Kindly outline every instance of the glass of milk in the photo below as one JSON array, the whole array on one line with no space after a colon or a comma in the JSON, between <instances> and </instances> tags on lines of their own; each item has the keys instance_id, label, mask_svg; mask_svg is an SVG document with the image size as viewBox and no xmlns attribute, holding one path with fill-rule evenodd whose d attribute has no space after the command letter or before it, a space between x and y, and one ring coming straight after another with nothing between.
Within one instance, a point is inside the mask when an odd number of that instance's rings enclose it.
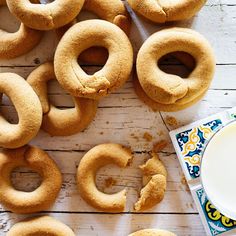
<instances>
[{"instance_id":1,"label":"glass of milk","mask_svg":"<svg viewBox=\"0 0 236 236\"><path fill-rule=\"evenodd\" d=\"M231 219L236 220L236 121L233 121L222 128L215 133L212 137L207 144L205 148L202 156L201 169L201 178L202 184L207 196L213 205L223 214Z\"/></svg>"}]
</instances>

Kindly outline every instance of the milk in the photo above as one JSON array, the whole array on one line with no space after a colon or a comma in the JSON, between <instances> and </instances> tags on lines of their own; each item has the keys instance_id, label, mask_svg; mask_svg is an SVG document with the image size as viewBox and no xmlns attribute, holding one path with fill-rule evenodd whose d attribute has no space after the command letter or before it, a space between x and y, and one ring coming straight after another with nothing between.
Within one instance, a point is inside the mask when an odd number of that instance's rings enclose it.
<instances>
[{"instance_id":1,"label":"milk","mask_svg":"<svg viewBox=\"0 0 236 236\"><path fill-rule=\"evenodd\" d=\"M234 122L229 124L216 133L212 138L208 144L205 150L202 158L201 171L201 178L204 189L209 199L216 208L223 214L231 218L232 219L236 220L236 122Z\"/></svg>"}]
</instances>

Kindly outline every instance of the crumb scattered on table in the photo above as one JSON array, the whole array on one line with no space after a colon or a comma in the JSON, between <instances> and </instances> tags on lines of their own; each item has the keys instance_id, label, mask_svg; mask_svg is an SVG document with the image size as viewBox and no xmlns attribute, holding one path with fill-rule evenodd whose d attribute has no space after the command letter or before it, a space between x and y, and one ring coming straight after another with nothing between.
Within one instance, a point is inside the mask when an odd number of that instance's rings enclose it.
<instances>
[{"instance_id":1,"label":"crumb scattered on table","mask_svg":"<svg viewBox=\"0 0 236 236\"><path fill-rule=\"evenodd\" d=\"M105 179L105 187L108 188L114 186L116 184L116 180L111 177L109 177Z\"/></svg>"},{"instance_id":2,"label":"crumb scattered on table","mask_svg":"<svg viewBox=\"0 0 236 236\"><path fill-rule=\"evenodd\" d=\"M175 117L169 116L167 116L165 120L166 120L166 123L170 126L177 126L178 124L178 122Z\"/></svg>"},{"instance_id":3,"label":"crumb scattered on table","mask_svg":"<svg viewBox=\"0 0 236 236\"><path fill-rule=\"evenodd\" d=\"M165 148L166 148L168 144L166 140L162 140L153 144L153 148L152 151L156 153L161 151Z\"/></svg>"},{"instance_id":4,"label":"crumb scattered on table","mask_svg":"<svg viewBox=\"0 0 236 236\"><path fill-rule=\"evenodd\" d=\"M143 136L143 137L146 141L151 142L153 138L153 137L150 133L146 132L145 132Z\"/></svg>"},{"instance_id":5,"label":"crumb scattered on table","mask_svg":"<svg viewBox=\"0 0 236 236\"><path fill-rule=\"evenodd\" d=\"M187 185L187 181L183 173L181 179L181 184L184 185L186 191L190 191L189 188L188 183Z\"/></svg>"}]
</instances>

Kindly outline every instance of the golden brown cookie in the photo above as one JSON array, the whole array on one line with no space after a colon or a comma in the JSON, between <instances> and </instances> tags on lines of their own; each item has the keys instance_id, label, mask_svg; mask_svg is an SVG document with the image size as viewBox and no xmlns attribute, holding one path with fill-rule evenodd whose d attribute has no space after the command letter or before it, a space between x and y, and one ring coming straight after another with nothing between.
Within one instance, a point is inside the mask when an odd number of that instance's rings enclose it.
<instances>
[{"instance_id":1,"label":"golden brown cookie","mask_svg":"<svg viewBox=\"0 0 236 236\"><path fill-rule=\"evenodd\" d=\"M122 1L120 0L85 0L82 10L88 11L93 13L99 17L99 18L110 22L115 24L119 27L128 35L129 35L131 26L131 21L128 13ZM88 49L81 53L79 60L83 63L89 63L98 65L104 65L107 59L107 52L105 49L97 47L93 47ZM76 23L78 23L76 19L69 24L59 29L58 30L59 35L62 36L70 27Z\"/></svg>"},{"instance_id":2,"label":"golden brown cookie","mask_svg":"<svg viewBox=\"0 0 236 236\"><path fill-rule=\"evenodd\" d=\"M87 152L82 159L77 170L77 182L80 193L83 199L90 205L102 211L111 212L121 212L124 210L126 201L126 189L114 194L106 194L98 190L95 181L96 177L96 173L100 168L109 164L114 164L120 167L126 167L132 158L131 151L128 149L118 144L107 143L96 146Z\"/></svg>"},{"instance_id":3,"label":"golden brown cookie","mask_svg":"<svg viewBox=\"0 0 236 236\"><path fill-rule=\"evenodd\" d=\"M0 116L0 146L7 148L15 148L20 147L28 143L32 139L36 136L40 128L42 120L42 110L40 102L37 95L31 87L23 78L16 74L12 73L0 73L0 93L6 94L10 99L15 107L18 115L19 121L17 124L12 124L7 121L3 116Z\"/></svg>"},{"instance_id":4,"label":"golden brown cookie","mask_svg":"<svg viewBox=\"0 0 236 236\"><path fill-rule=\"evenodd\" d=\"M27 80L37 94L41 102L42 107L43 111L43 116L42 129L50 134L54 136L66 136L74 134L79 132L85 129L92 121L96 114L98 102L94 100L90 99L72 97L75 104L74 108L63 109L59 109L50 103L47 94L47 82L51 80L56 79L54 72L53 63L45 63L40 66L33 71L29 76Z\"/></svg>"},{"instance_id":5,"label":"golden brown cookie","mask_svg":"<svg viewBox=\"0 0 236 236\"><path fill-rule=\"evenodd\" d=\"M185 105L171 104L162 104L157 102L153 100L146 94L141 86L137 77L136 73L135 72L133 79L134 90L141 101L143 102L148 106L155 112L157 111L172 112L179 111L187 108L193 105L202 99L205 95L208 89L204 92L198 97L194 100L189 103L183 104Z\"/></svg>"},{"instance_id":6,"label":"golden brown cookie","mask_svg":"<svg viewBox=\"0 0 236 236\"><path fill-rule=\"evenodd\" d=\"M164 165L163 164L160 160L157 154L153 153L152 154L152 158L147 161L144 165L140 166L141 169L143 173L143 186L145 186L141 189L140 196L139 200L135 203L134 208L137 211L141 211L145 210L154 206L163 200L166 189L167 179L167 172Z\"/></svg>"},{"instance_id":7,"label":"golden brown cookie","mask_svg":"<svg viewBox=\"0 0 236 236\"><path fill-rule=\"evenodd\" d=\"M70 0L64 1L56 0L47 4L36 3L29 0L6 0L10 11L14 15L23 23L29 27L34 29L41 30L51 30L65 25L71 21L77 16L81 9L84 3L84 0Z\"/></svg>"},{"instance_id":8,"label":"golden brown cookie","mask_svg":"<svg viewBox=\"0 0 236 236\"><path fill-rule=\"evenodd\" d=\"M114 24L103 20L88 20L76 24L67 31L59 43L55 55L54 65L56 77L63 88L68 91L74 96L94 99L98 99L105 96L121 87L126 81L128 79L132 69L133 63L133 52L131 44L125 33L118 27ZM98 46L107 48L109 52L108 60L102 69L92 75L86 74L77 62L77 59L84 50L94 46Z\"/></svg>"},{"instance_id":9,"label":"golden brown cookie","mask_svg":"<svg viewBox=\"0 0 236 236\"><path fill-rule=\"evenodd\" d=\"M75 236L74 232L66 225L63 223L49 216L40 216L38 217L30 218L20 222L16 223L9 231L6 235L7 236L30 236L35 235L33 236L39 235L44 236L48 235L49 236Z\"/></svg>"},{"instance_id":10,"label":"golden brown cookie","mask_svg":"<svg viewBox=\"0 0 236 236\"><path fill-rule=\"evenodd\" d=\"M128 0L129 5L133 8L134 12L135 11L146 18L154 22L159 23L164 23L170 21L175 21L188 19L192 17L203 7L206 2L206 0L180 0L176 1L162 0Z\"/></svg>"},{"instance_id":11,"label":"golden brown cookie","mask_svg":"<svg viewBox=\"0 0 236 236\"><path fill-rule=\"evenodd\" d=\"M142 229L144 230L137 231L129 235L130 236L177 236L177 235L171 232L165 230L155 229Z\"/></svg>"},{"instance_id":12,"label":"golden brown cookie","mask_svg":"<svg viewBox=\"0 0 236 236\"><path fill-rule=\"evenodd\" d=\"M8 209L15 213L32 213L41 211L46 210L53 204L60 190L62 182L62 177L60 172L56 164L50 157L47 153L37 147L27 146L12 150L3 150L0 154L0 202ZM12 185L11 180L11 172L18 167L27 167L35 171L40 175L42 179L42 183L38 188L31 192L25 192L16 190Z\"/></svg>"},{"instance_id":13,"label":"golden brown cookie","mask_svg":"<svg viewBox=\"0 0 236 236\"><path fill-rule=\"evenodd\" d=\"M171 104L184 106L186 104L192 102L201 96L209 87L215 71L215 59L213 51L210 45L206 39L198 33L190 29L182 28L168 28L160 31L154 34L147 39L139 51L137 59L137 73L140 84L147 95L153 100L161 104ZM196 66L190 74L187 79L181 78L180 76L166 73L159 68L157 62L165 55L177 51L182 51L191 55L196 60Z\"/></svg>"},{"instance_id":14,"label":"golden brown cookie","mask_svg":"<svg viewBox=\"0 0 236 236\"><path fill-rule=\"evenodd\" d=\"M20 27L17 32L11 33L8 32L4 30L0 29L0 59L8 59L17 57L22 55L25 54L31 50L37 45L38 45L43 35L43 32L28 28L28 27L21 23ZM5 0L0 0L0 7L7 5Z\"/></svg>"}]
</instances>

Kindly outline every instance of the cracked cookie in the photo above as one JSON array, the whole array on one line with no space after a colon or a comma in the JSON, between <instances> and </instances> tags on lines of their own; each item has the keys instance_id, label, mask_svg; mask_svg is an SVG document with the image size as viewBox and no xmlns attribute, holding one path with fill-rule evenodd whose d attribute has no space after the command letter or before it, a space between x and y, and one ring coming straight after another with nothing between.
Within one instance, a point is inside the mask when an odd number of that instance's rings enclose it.
<instances>
[{"instance_id":1,"label":"cracked cookie","mask_svg":"<svg viewBox=\"0 0 236 236\"><path fill-rule=\"evenodd\" d=\"M111 194L106 194L98 190L95 182L96 178L96 173L100 168L109 164L114 164L122 168L126 167L129 163L132 158L131 151L121 145L117 144L108 143L104 144L98 145L88 151L84 156L80 162L79 166L77 170L77 183L80 194L85 201L90 205L102 211L111 212L121 212L124 210L126 202L126 191L125 189L117 193Z\"/></svg>"},{"instance_id":2,"label":"cracked cookie","mask_svg":"<svg viewBox=\"0 0 236 236\"><path fill-rule=\"evenodd\" d=\"M166 189L167 179L167 172L165 167L159 158L157 154L153 153L152 154L152 158L147 161L144 165L140 166L141 171L142 169L143 175L143 186L145 186L141 189L140 196L139 200L135 203L134 208L137 211L141 211L145 210L154 206L163 200Z\"/></svg>"}]
</instances>

